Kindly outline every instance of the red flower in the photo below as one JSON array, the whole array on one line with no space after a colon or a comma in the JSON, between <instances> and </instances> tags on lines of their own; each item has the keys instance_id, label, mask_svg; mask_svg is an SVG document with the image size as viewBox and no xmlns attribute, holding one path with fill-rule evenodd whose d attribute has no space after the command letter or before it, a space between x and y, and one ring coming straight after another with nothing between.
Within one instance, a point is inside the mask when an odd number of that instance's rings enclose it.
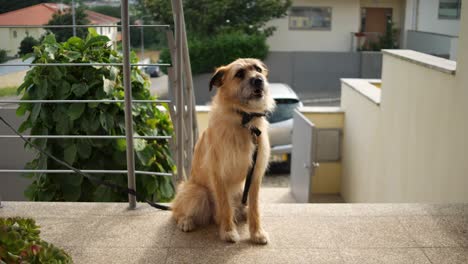
<instances>
[{"instance_id":1,"label":"red flower","mask_svg":"<svg viewBox=\"0 0 468 264\"><path fill-rule=\"evenodd\" d=\"M33 255L37 255L39 252L41 248L39 245L33 245L31 246L31 250L33 254Z\"/></svg>"}]
</instances>

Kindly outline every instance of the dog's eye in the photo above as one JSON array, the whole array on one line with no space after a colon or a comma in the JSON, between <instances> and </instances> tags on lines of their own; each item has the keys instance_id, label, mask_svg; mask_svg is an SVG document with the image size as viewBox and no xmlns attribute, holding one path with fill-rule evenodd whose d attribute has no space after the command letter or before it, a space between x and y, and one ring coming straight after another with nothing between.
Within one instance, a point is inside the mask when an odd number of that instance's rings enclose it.
<instances>
[{"instance_id":1,"label":"dog's eye","mask_svg":"<svg viewBox=\"0 0 468 264\"><path fill-rule=\"evenodd\" d=\"M254 69L258 72L261 73L262 71L262 69L256 65L254 65Z\"/></svg>"},{"instance_id":2,"label":"dog's eye","mask_svg":"<svg viewBox=\"0 0 468 264\"><path fill-rule=\"evenodd\" d=\"M240 71L239 69L235 75L235 77L243 79L241 78L243 78L245 73L244 69L240 69Z\"/></svg>"}]
</instances>

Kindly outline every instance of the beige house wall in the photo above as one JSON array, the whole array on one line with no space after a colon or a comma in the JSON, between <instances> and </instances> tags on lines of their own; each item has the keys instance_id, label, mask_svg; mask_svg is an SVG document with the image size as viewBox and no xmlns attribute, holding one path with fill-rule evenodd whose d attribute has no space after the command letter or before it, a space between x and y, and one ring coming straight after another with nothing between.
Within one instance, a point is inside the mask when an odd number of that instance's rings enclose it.
<instances>
[{"instance_id":1,"label":"beige house wall","mask_svg":"<svg viewBox=\"0 0 468 264\"><path fill-rule=\"evenodd\" d=\"M294 0L292 6L332 7L332 17L331 30L289 30L289 17L286 16L280 19L276 19L269 22L267 26L275 26L277 29L272 36L268 38L267 42L270 47L270 51L330 51L343 52L350 51L351 46L351 32L356 32L359 30L360 20L359 0Z\"/></svg>"},{"instance_id":2,"label":"beige house wall","mask_svg":"<svg viewBox=\"0 0 468 264\"><path fill-rule=\"evenodd\" d=\"M399 52L405 55L400 57L388 53L384 54L381 96L380 105L366 97L366 93L344 81L342 88L342 107L346 113L343 154L342 194L346 202L468 202L468 168L468 108L467 104L468 90L466 73L468 68L467 49L460 50L465 58L458 62L456 75L453 70L457 63L414 52ZM466 34L462 41L467 41Z\"/></svg>"}]
</instances>

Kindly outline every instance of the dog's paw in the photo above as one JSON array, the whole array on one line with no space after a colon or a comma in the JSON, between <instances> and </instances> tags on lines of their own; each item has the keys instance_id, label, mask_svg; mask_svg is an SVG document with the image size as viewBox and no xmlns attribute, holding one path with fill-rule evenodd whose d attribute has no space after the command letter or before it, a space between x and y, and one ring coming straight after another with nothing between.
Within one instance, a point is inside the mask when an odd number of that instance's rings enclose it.
<instances>
[{"instance_id":1,"label":"dog's paw","mask_svg":"<svg viewBox=\"0 0 468 264\"><path fill-rule=\"evenodd\" d=\"M193 218L188 217L184 217L178 221L178 226L181 230L185 232L189 232L193 230L195 227L195 225L192 219Z\"/></svg>"},{"instance_id":2,"label":"dog's paw","mask_svg":"<svg viewBox=\"0 0 468 264\"><path fill-rule=\"evenodd\" d=\"M269 237L268 238L268 233L263 230L259 230L259 231L252 233L251 234L251 240L253 243L260 244L264 245L268 243Z\"/></svg>"},{"instance_id":3,"label":"dog's paw","mask_svg":"<svg viewBox=\"0 0 468 264\"><path fill-rule=\"evenodd\" d=\"M220 231L220 235L221 239L227 242L235 243L239 241L240 239L239 235L237 231L238 230L232 229L234 230L226 231Z\"/></svg>"}]
</instances>

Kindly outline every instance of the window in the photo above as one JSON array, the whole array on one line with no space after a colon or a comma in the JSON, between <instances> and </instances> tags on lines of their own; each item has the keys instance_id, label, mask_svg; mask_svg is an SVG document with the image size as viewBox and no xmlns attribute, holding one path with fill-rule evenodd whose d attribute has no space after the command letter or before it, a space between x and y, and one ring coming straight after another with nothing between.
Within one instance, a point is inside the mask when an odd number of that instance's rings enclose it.
<instances>
[{"instance_id":1,"label":"window","mask_svg":"<svg viewBox=\"0 0 468 264\"><path fill-rule=\"evenodd\" d=\"M13 31L13 38L17 38L17 31Z\"/></svg>"},{"instance_id":2,"label":"window","mask_svg":"<svg viewBox=\"0 0 468 264\"><path fill-rule=\"evenodd\" d=\"M289 20L289 30L331 30L331 19L332 7L293 7L290 9Z\"/></svg>"},{"instance_id":3,"label":"window","mask_svg":"<svg viewBox=\"0 0 468 264\"><path fill-rule=\"evenodd\" d=\"M438 15L439 19L458 19L460 18L461 4L461 0L439 0L439 6Z\"/></svg>"}]
</instances>

